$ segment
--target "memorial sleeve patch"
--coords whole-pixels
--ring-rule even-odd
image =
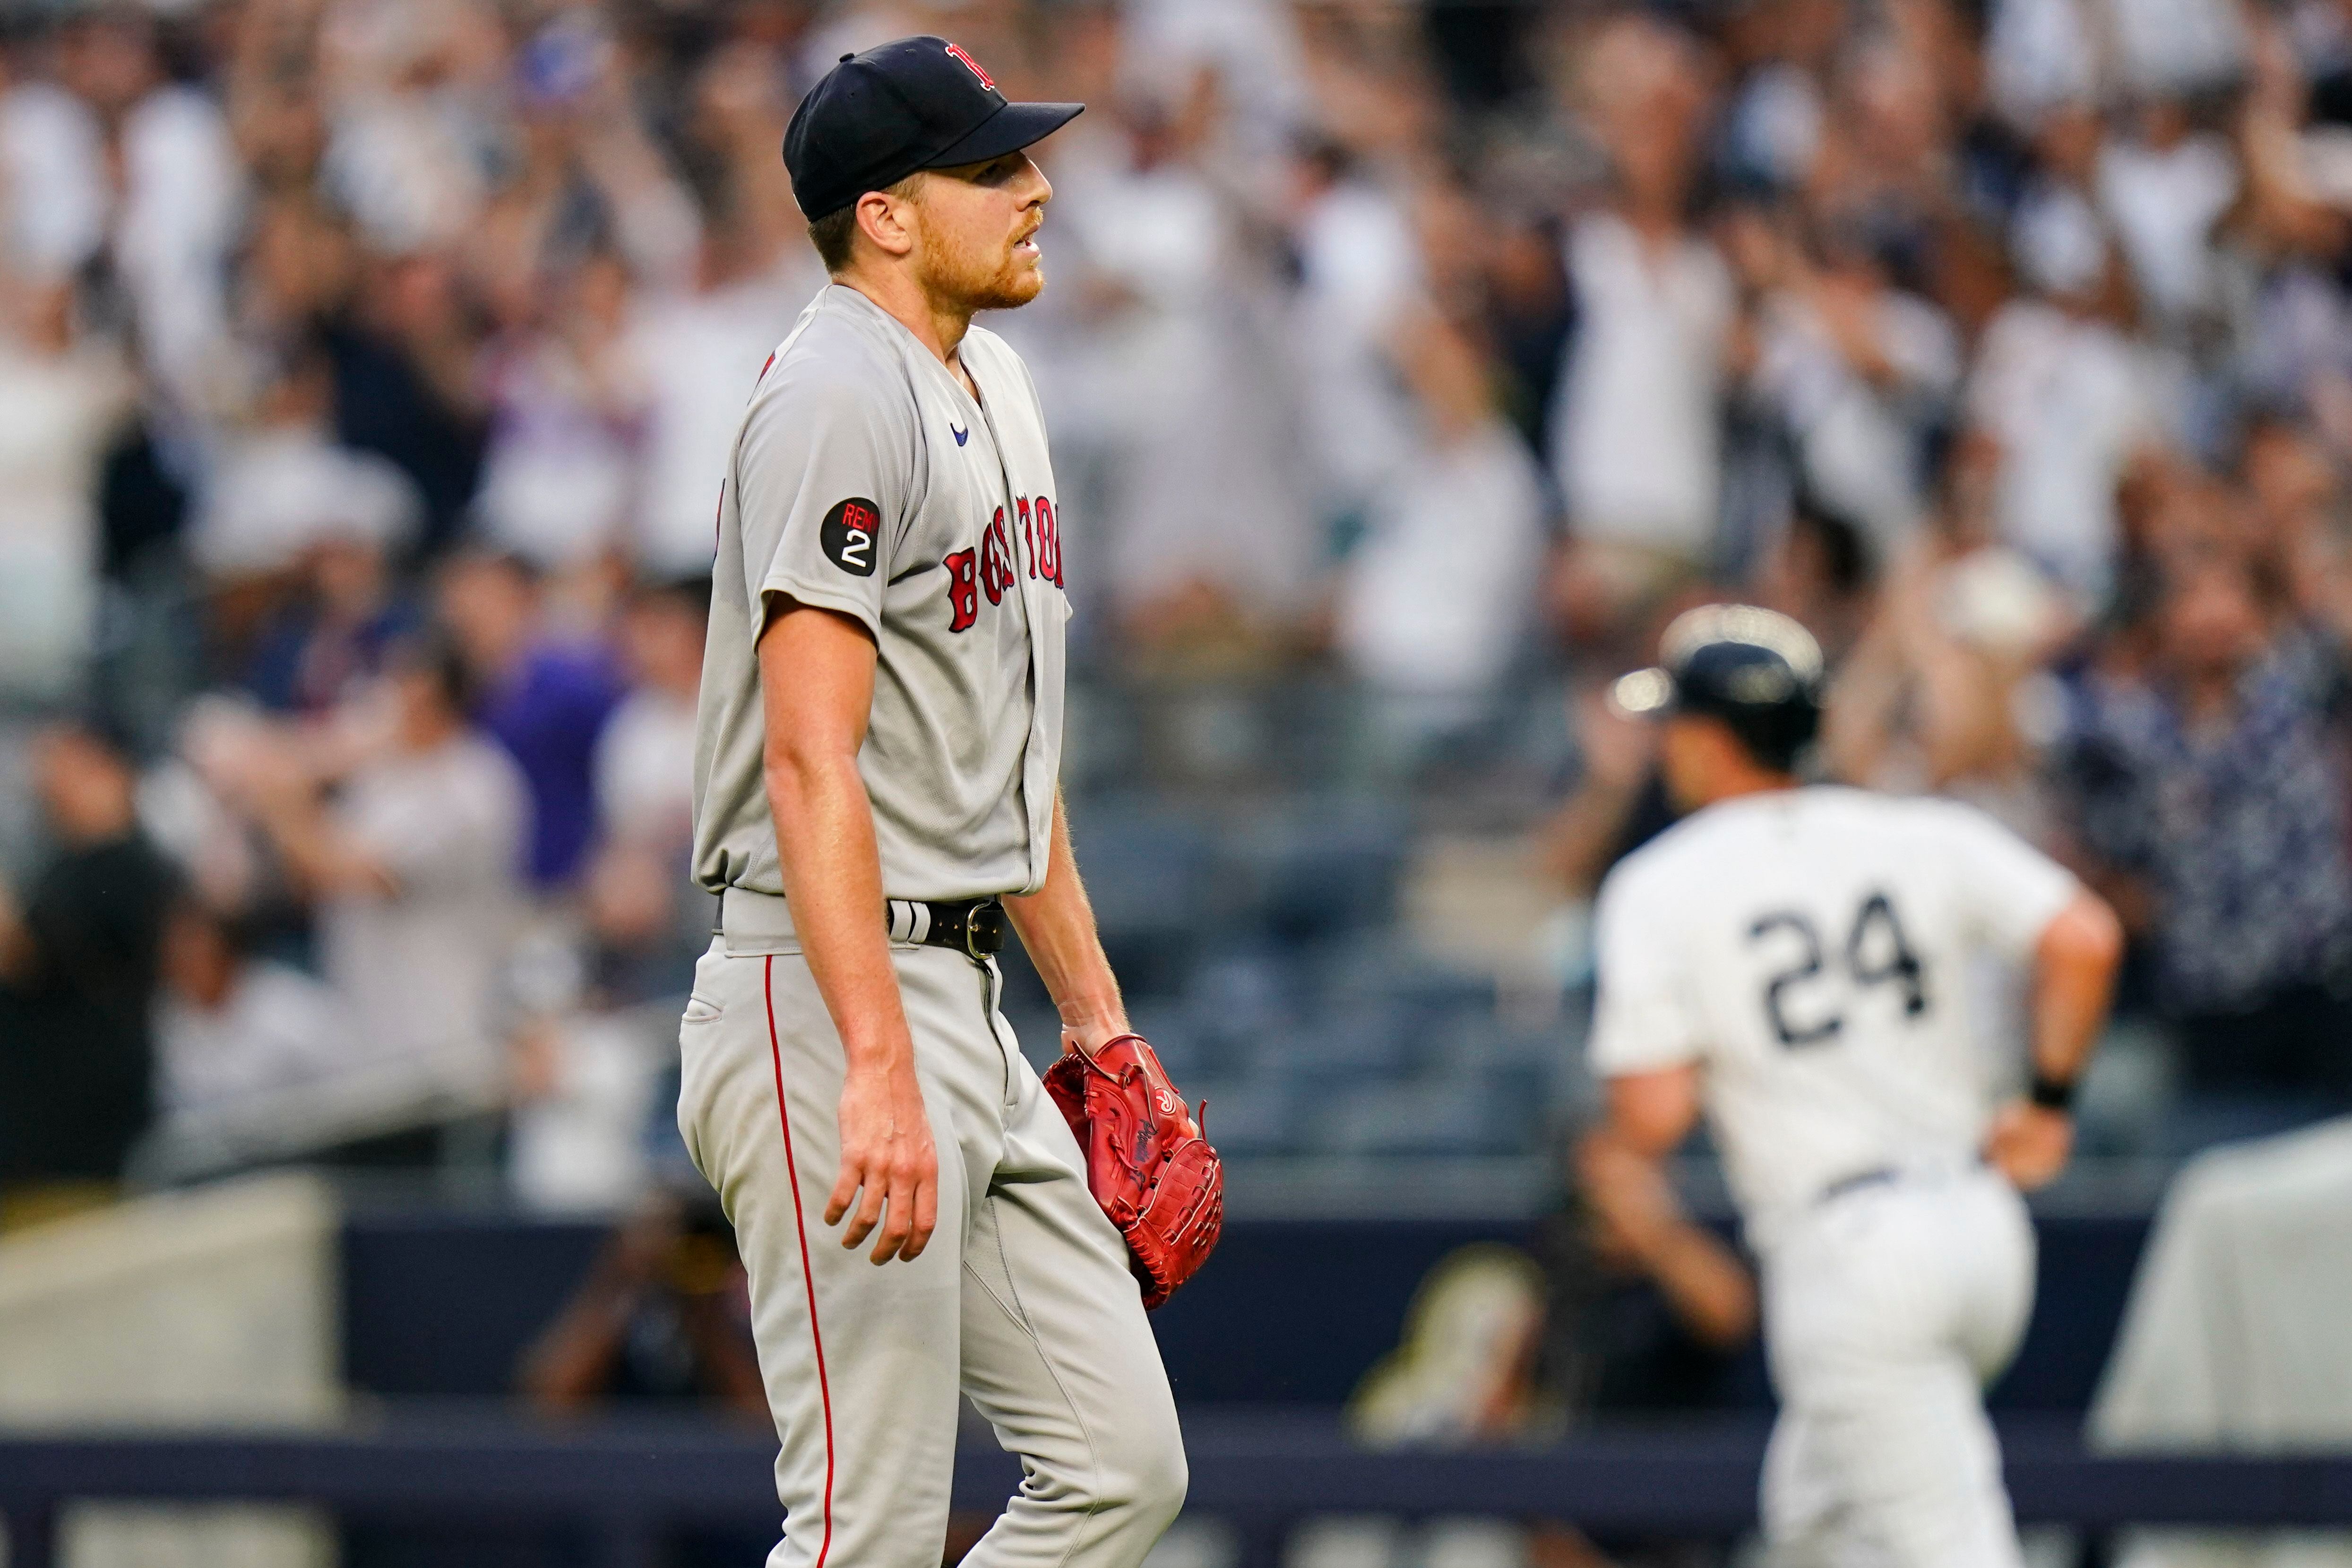
[[[858,577],[871,576],[876,569],[880,527],[879,510],[873,500],[852,498],[838,503],[824,515],[820,531],[820,544],[826,558],[844,572]]]

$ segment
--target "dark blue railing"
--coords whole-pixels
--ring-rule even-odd
[[[590,1541],[594,1568],[647,1568],[679,1531],[773,1520],[772,1439],[760,1432],[696,1421],[612,1420],[570,1426],[445,1412],[392,1416],[334,1433],[19,1434],[0,1438],[0,1513],[9,1523],[12,1568],[52,1568],[59,1509],[76,1500],[298,1501],[353,1521],[564,1525]],[[1754,1423],[1601,1431],[1540,1448],[1369,1453],[1348,1444],[1332,1419],[1196,1412],[1187,1415],[1192,1509],[1234,1521],[1249,1564],[1274,1563],[1289,1526],[1312,1512],[1492,1514],[1565,1520],[1591,1530],[1699,1538],[1730,1536],[1753,1525],[1763,1431]],[[2003,1427],[2010,1484],[2021,1520],[2102,1530],[2126,1524],[2352,1526],[2352,1457],[2111,1456],[2086,1453],[2068,1425],[2021,1423]],[[956,1478],[958,1505],[992,1510],[1018,1480],[1017,1467],[1002,1453],[966,1452]]]

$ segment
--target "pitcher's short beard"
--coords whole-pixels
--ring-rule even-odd
[[[1003,310],[1018,308],[1031,302],[1042,291],[1045,281],[1042,268],[1023,269],[1016,267],[998,275],[983,296],[976,300],[976,308],[982,310]]]
[[[1017,257],[1005,257],[1001,266],[984,271],[979,267],[965,268],[951,260],[943,266],[935,261],[931,269],[932,287],[969,310],[981,310],[1016,309],[1032,301],[1044,288],[1042,268],[1023,267]]]

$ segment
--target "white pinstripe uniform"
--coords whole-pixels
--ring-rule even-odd
[[[1763,1501],[1767,1532],[1782,1561],[1927,1568],[2018,1568],[2018,1544],[1979,1390],[2013,1353],[2032,1300],[2032,1235],[2019,1194],[1977,1160],[1992,1106],[1965,972],[1979,953],[2021,959],[2076,890],[2070,875],[1969,807],[1819,786],[1736,798],[1706,808],[1624,860],[1603,883],[1598,914],[1599,994],[1591,1058],[1602,1077],[1698,1064],[1706,1111],[1761,1268],[1767,1350],[1782,1411],[1767,1459]]]
[[[961,1389],[1025,1464],[1023,1489],[968,1561],[983,1568],[1133,1568],[1177,1511],[1185,1468],[1171,1396],[1121,1238],[1089,1195],[1079,1150],[1000,1014],[995,962],[919,943],[929,902],[1037,890],[1046,875],[1062,721],[1064,595],[1045,424],[1024,366],[997,337],[974,327],[960,349],[979,401],[902,325],[850,288],[820,293],[765,370],[740,431],[723,497],[698,742],[697,876],[722,898],[721,931],[701,962],[682,1031],[681,1132],[731,1216],[749,1271],[761,1366],[782,1442],[776,1478],[788,1519],[770,1568],[937,1568],[943,1544]],[[793,933],[764,784],[757,637],[776,595],[853,617],[874,636],[878,658],[869,729],[857,762],[873,812],[894,963],[940,1162],[938,1230],[919,1258],[876,1267],[822,1223],[838,1169],[844,1049]]]

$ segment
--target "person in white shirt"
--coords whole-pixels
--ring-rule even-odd
[[[467,720],[471,691],[461,658],[445,637],[430,636],[403,648],[373,700],[382,707],[346,717],[348,738],[324,748],[267,733],[211,740],[199,768],[267,832],[289,879],[316,910],[320,971],[352,1011],[366,1070],[347,1075],[355,1110],[362,1099],[383,1124],[403,1124],[491,1110],[505,1100],[508,1068],[499,1005],[504,967],[522,925],[520,874],[530,808],[524,781],[505,752]]]
[[[2171,391],[2159,357],[2125,331],[2117,320],[2121,258],[2091,202],[2069,186],[2039,190],[2020,210],[2013,234],[2015,258],[2033,291],[2005,303],[1983,329],[1966,395],[1966,423],[1993,437],[2003,454],[1995,502],[2001,541],[2025,554],[2085,606],[2102,603],[2112,589],[2121,530],[2116,488],[2137,452],[2162,437]]]
[[[1494,406],[1492,367],[1463,334],[1431,314],[1411,322],[1400,366],[1418,415],[1399,454],[1408,461],[1397,479],[1366,510],[1367,535],[1344,563],[1336,589],[1334,642],[1351,671],[1370,687],[1383,739],[1404,759],[1476,721],[1518,654],[1532,616],[1544,549],[1545,502],[1535,461]]]
[[[771,347],[791,328],[802,302],[824,282],[818,260],[803,241],[772,256],[761,252],[757,236],[737,222],[705,233],[695,287],[644,299],[633,304],[618,348],[640,409],[637,469],[626,538],[640,575],[675,578],[708,574],[712,551],[712,519],[719,476],[726,468],[728,432]]]
[[[1559,612],[1580,638],[1612,639],[1637,626],[1715,554],[1721,502],[1722,398],[1738,304],[1736,282],[1713,242],[1692,226],[1686,214],[1703,149],[1708,103],[1703,56],[1678,29],[1632,13],[1601,26],[1583,52],[1580,68],[1591,133],[1610,159],[1613,200],[1572,218],[1564,235],[1564,265],[1576,304],[1576,328],[1566,342],[1546,444],[1571,538],[1552,590]]]
[[[196,566],[215,586],[268,578],[293,568],[313,546],[329,540],[357,540],[388,554],[404,545],[420,522],[423,502],[413,480],[383,457],[338,444],[332,426],[334,393],[331,364],[319,343],[300,344],[270,368],[268,383],[257,402],[254,425],[223,443],[190,521],[186,546]]]
[[[73,325],[71,284],[66,278],[11,275],[0,300],[0,687],[17,700],[57,700],[71,691],[90,652],[99,615],[102,538],[98,478],[104,453],[129,408],[136,385],[115,349]],[[0,100],[0,154],[5,153],[5,103]]]
[[[250,952],[236,921],[192,899],[182,902],[164,928],[161,958],[164,987],[155,1010],[156,1094],[163,1137],[193,1168],[211,1168],[331,1144],[347,1131],[338,1117],[337,1081],[367,1067],[357,1021],[337,992],[289,964]]]
[[[1867,1555],[1906,1568],[2019,1568],[2018,1542],[1979,1390],[2013,1353],[2032,1305],[2033,1236],[2019,1193],[2054,1179],[2072,1150],[2071,1094],[2103,1025],[2123,942],[2115,914],[2064,870],[1965,805],[1800,783],[1799,764],[1818,724],[1822,654],[1798,623],[1766,610],[1718,605],[1685,614],[1666,631],[1664,665],[1619,681],[1619,706],[1664,715],[1660,751],[1669,789],[1691,816],[1617,866],[1602,885],[1597,911],[1598,1005],[1589,1049],[1608,1093],[1608,1135],[1648,1160],[1672,1152],[1705,1111],[1761,1268],[1768,1358],[1782,1408],[1764,1466],[1764,1528],[1779,1562],[1826,1563]],[[2031,1091],[1997,1109],[1971,1020],[1969,969],[1987,954],[2030,963]]]

